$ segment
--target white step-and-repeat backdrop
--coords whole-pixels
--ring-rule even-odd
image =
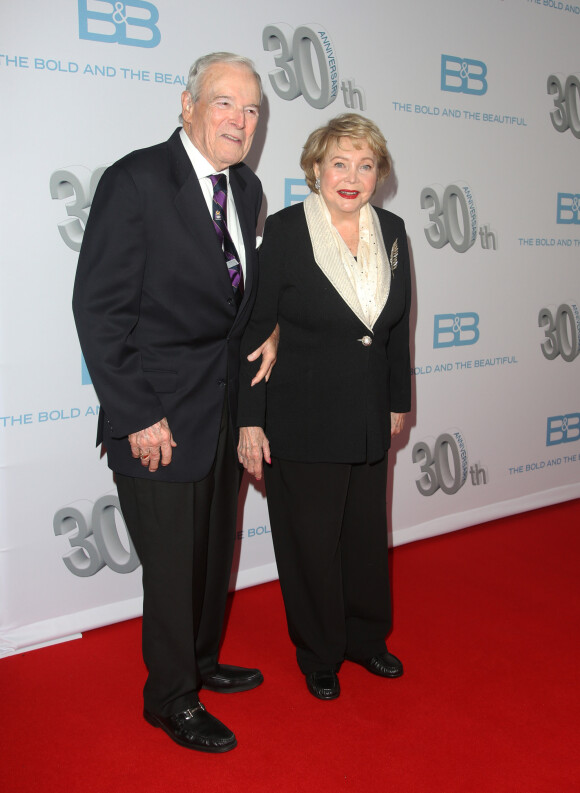
[[[198,55],[221,49],[251,56],[264,79],[265,99],[258,135],[248,161],[262,179],[265,193],[263,216],[304,198],[306,191],[298,161],[307,134],[332,116],[349,109],[368,115],[384,130],[392,152],[395,170],[376,201],[405,218],[414,268],[413,357],[414,407],[403,442],[396,444],[389,496],[394,545],[580,496],[580,5],[552,0],[382,0],[293,0],[292,4],[258,0],[214,4],[176,0],[20,0],[0,7],[1,305],[0,442],[0,654],[10,654],[141,613],[141,573],[120,518],[112,476],[94,443],[99,406],[82,359],[69,307],[76,260],[94,189],[105,166],[129,151],[167,139],[176,126],[187,70]],[[246,481],[241,496],[236,587],[276,578],[264,492]]]

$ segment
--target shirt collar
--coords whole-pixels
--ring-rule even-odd
[[[183,128],[180,130],[180,136],[185,149],[189,157],[199,181],[200,180],[216,173],[221,173],[225,174],[229,184],[229,167],[221,171],[216,171],[215,167],[207,160],[195,146],[190,139]]]

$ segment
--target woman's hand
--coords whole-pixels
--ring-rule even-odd
[[[395,413],[391,412],[391,436],[399,434],[403,429],[404,425],[405,413]]]
[[[263,460],[270,464],[271,460],[269,443],[262,428],[260,427],[241,427],[238,448],[238,459],[245,469],[258,480],[262,479],[263,465]]]
[[[268,382],[274,365],[276,362],[280,331],[278,323],[268,339],[258,348],[246,357],[250,361],[255,361],[261,354],[262,360],[260,368],[251,382],[251,387],[264,379]]]

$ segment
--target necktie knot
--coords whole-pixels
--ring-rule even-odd
[[[214,193],[217,187],[227,192],[227,178],[225,174],[221,173],[219,174],[214,174],[210,175],[210,179],[214,187]]]

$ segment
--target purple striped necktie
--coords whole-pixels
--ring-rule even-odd
[[[213,174],[209,177],[213,185],[212,217],[216,233],[220,242],[223,246],[224,254],[237,304],[239,306],[243,293],[243,275],[238,254],[227,227],[227,178],[225,174]]]

